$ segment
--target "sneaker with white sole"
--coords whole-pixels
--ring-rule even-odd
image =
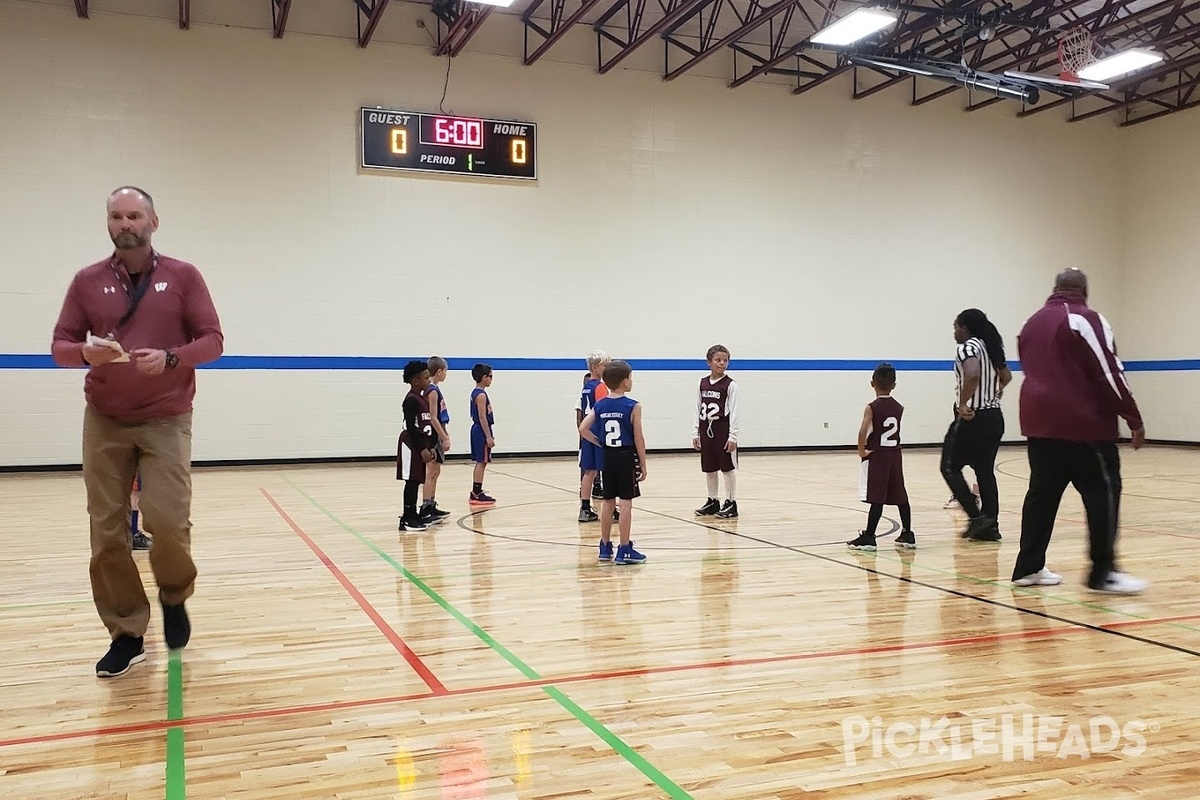
[[[1148,582],[1125,573],[1117,572],[1110,572],[1102,582],[1096,583],[1089,580],[1088,587],[1094,591],[1113,594],[1139,594],[1149,586]]]
[[[1037,572],[1020,578],[1012,580],[1012,585],[1025,587],[1030,586],[1052,586],[1061,584],[1062,580],[1062,576],[1052,572],[1045,568],[1043,568]]]

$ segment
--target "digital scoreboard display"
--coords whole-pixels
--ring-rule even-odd
[[[376,108],[360,108],[361,166],[367,169],[385,169],[522,180],[536,180],[536,123],[447,116]]]

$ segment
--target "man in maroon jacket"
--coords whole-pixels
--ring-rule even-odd
[[[1062,578],[1045,568],[1046,554],[1060,501],[1067,485],[1073,484],[1082,497],[1088,521],[1092,570],[1086,584],[1095,591],[1133,595],[1146,589],[1147,583],[1117,570],[1115,550],[1121,487],[1119,455],[1117,449],[1118,417],[1124,418],[1130,427],[1134,450],[1145,442],[1144,425],[1119,361],[1112,331],[1106,319],[1087,305],[1088,283],[1084,272],[1072,268],[1057,275],[1054,291],[1044,306],[1028,320],[1018,336],[1018,351],[1024,377],[1020,397],[1020,425],[1028,440],[1030,479],[1023,510],[1021,548],[1012,574],[1015,586],[1044,586],[1060,584]]]
[[[144,659],[143,638],[150,620],[150,605],[129,546],[130,487],[139,468],[142,476],[141,511],[154,537],[149,557],[162,604],[164,636],[170,649],[186,646],[192,629],[183,603],[193,592],[196,568],[190,554],[191,456],[191,420],[196,366],[217,359],[223,351],[223,337],[217,313],[203,278],[193,265],[162,255],[151,247],[151,237],[159,225],[151,196],[136,187],[120,187],[107,200],[109,234],[116,248],[111,256],[79,271],[69,286],[53,336],[52,355],[59,367],[89,367],[84,383],[83,468],[90,520],[91,580],[95,605],[112,638],[109,651],[96,665],[98,677],[116,677]]]

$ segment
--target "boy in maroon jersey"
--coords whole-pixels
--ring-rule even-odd
[[[730,358],[729,349],[719,344],[708,349],[706,357],[711,373],[700,381],[696,415],[693,428],[693,449],[700,451],[702,472],[706,475],[708,497],[706,503],[694,512],[698,516],[714,515],[724,519],[737,518],[736,481],[738,425],[738,386],[726,372]],[[718,499],[718,472],[723,473],[727,499],[722,507]]]
[[[901,446],[900,429],[904,408],[890,395],[896,384],[896,371],[890,364],[882,363],[874,371],[871,382],[877,398],[865,408],[858,436],[858,454],[861,460],[860,485],[860,500],[870,504],[867,528],[854,540],[846,543],[853,550],[876,551],[876,530],[885,505],[898,506],[903,531],[895,542],[897,547],[916,549],[915,536],[911,529],[911,510],[904,480]]]
[[[431,383],[427,361],[413,360],[404,367],[403,380],[410,385],[410,391],[402,403],[404,428],[399,437],[397,452],[397,479],[405,482],[402,514],[399,524],[400,531],[420,531],[428,529],[429,518],[420,516],[417,504],[421,487],[426,477],[426,465],[434,460],[436,437],[433,432],[430,409],[424,393]]]

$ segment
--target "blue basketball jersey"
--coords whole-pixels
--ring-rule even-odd
[[[429,406],[431,411],[436,414],[442,425],[447,425],[450,421],[450,417],[444,395],[437,384],[430,384],[426,391],[426,397],[429,402]]]
[[[594,408],[595,418],[591,431],[605,448],[626,448],[635,446],[632,416],[637,401],[627,396],[613,397],[609,396],[597,401]]]
[[[486,418],[490,427],[494,422],[493,410],[488,396],[486,392],[483,388],[477,387],[472,390],[470,404],[470,414],[473,424],[477,425],[480,423],[476,398],[480,395],[485,397]]]
[[[601,385],[601,381],[597,379],[588,377],[585,381],[582,390],[580,408],[582,412],[585,416],[594,408],[598,400],[597,393],[597,389]],[[606,392],[601,392],[602,397]]]

